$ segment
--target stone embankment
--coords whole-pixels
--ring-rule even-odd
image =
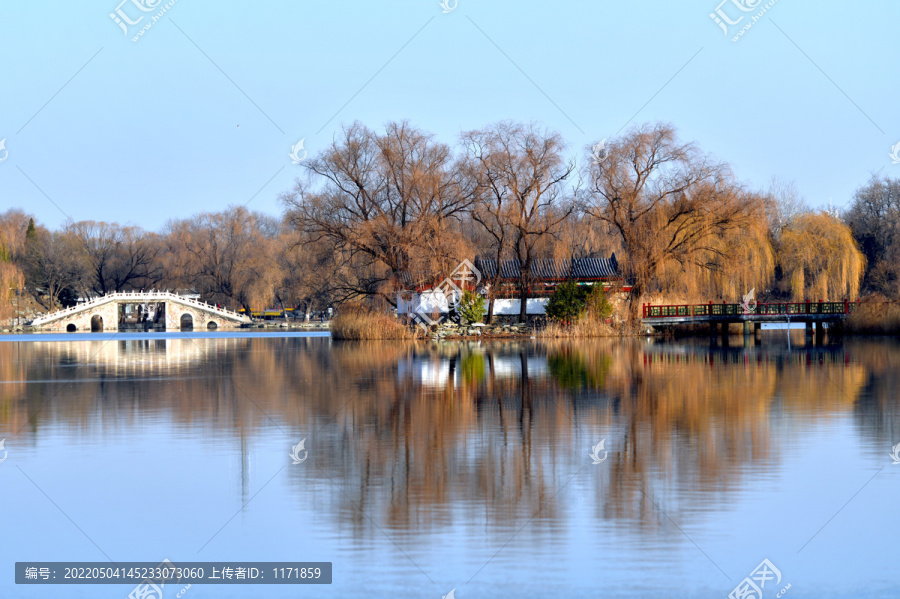
[[[301,322],[269,321],[256,320],[251,324],[242,325],[240,328],[261,329],[282,329],[318,331],[322,330],[327,331],[330,327],[330,321]]]
[[[480,324],[459,325],[451,322],[447,322],[437,326],[428,333],[432,339],[449,339],[472,338],[478,337],[489,338],[530,337],[534,335],[534,329],[525,324],[494,324],[490,325]]]

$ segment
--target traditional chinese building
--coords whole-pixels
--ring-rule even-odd
[[[567,260],[541,259],[533,261],[531,268],[531,285],[528,295],[534,298],[544,298],[552,294],[560,283],[571,280],[579,284],[601,284],[608,289],[612,288],[624,291],[630,290],[620,274],[616,257],[614,253],[608,258],[599,258],[593,257]],[[498,298],[518,298],[521,278],[521,265],[519,260],[502,260],[499,265],[499,274],[497,259],[476,258],[475,265],[481,275],[481,285],[492,284],[497,286],[492,296]]]
[[[494,300],[494,315],[519,315],[521,268],[519,260],[503,260],[498,264],[495,259],[476,258],[474,264],[465,260],[446,278],[429,285],[409,285],[410,293],[398,295],[398,314],[424,314],[433,315],[429,322],[450,311],[452,305],[463,290],[478,291]],[[570,280],[582,285],[602,285],[608,289],[618,291],[630,291],[630,286],[626,285],[619,272],[617,258],[614,253],[608,258],[593,257],[568,260],[544,259],[535,260],[531,266],[530,283],[527,296],[527,314],[536,315],[543,314],[545,305],[549,297],[560,283]],[[407,282],[411,284],[412,278],[407,275]]]

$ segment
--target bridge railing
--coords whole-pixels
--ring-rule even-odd
[[[643,304],[643,319],[680,317],[685,318],[708,318],[753,315],[817,315],[822,314],[847,315],[853,312],[859,304],[859,300],[852,302],[847,300],[835,302],[831,301],[814,301],[809,300],[802,302],[759,303],[745,308],[741,303],[721,303],[666,305]]]
[[[218,314],[242,321],[248,319],[245,315],[223,308],[219,308],[213,304],[182,296],[169,291],[152,291],[148,292],[128,291],[110,293],[96,297],[77,305],[55,311],[34,319],[33,324],[40,324],[63,317],[69,314],[82,311],[94,305],[108,301],[122,299],[153,301],[158,297],[168,298],[199,307]]]

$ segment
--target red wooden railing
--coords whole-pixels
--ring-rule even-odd
[[[859,304],[859,300],[853,302],[846,300],[837,302],[820,300],[816,301],[807,300],[803,302],[773,303],[758,303],[755,307],[745,310],[742,304],[717,303],[676,305],[663,305],[643,304],[643,319],[674,317],[701,318],[753,315],[830,315],[847,315],[853,312]]]

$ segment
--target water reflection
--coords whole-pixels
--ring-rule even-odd
[[[797,431],[848,419],[859,435],[859,445],[886,454],[897,428],[897,391],[900,386],[900,348],[892,342],[861,342],[791,351],[779,346],[734,349],[621,340],[436,344],[338,343],[326,338],[234,338],[0,343],[0,422],[10,444],[60,430],[93,437],[99,445],[110,430],[128,430],[160,422],[230,440],[240,456],[242,503],[250,499],[248,448],[277,429],[295,440],[306,437],[314,468],[291,469],[285,474],[298,493],[316,478],[330,494],[328,514],[342,531],[358,539],[397,533],[410,543],[434,543],[434,534],[461,529],[485,537],[491,548],[525,525],[558,539],[579,526],[576,512],[587,509],[593,519],[638,538],[680,538],[684,529],[703,527],[709,513],[735,502],[758,484],[758,478],[781,468]],[[600,467],[592,465],[587,451],[603,437],[610,457]],[[575,479],[590,491],[587,502],[561,492]]]

